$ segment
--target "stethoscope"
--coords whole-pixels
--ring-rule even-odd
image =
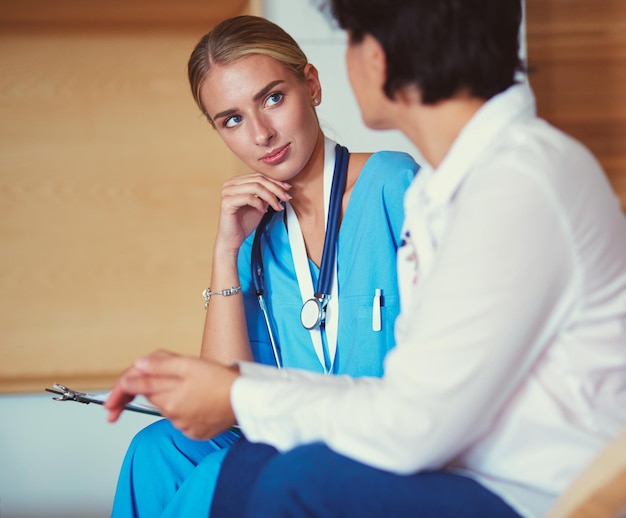
[[[319,275],[316,289],[313,296],[304,302],[300,314],[300,320],[303,327],[309,331],[325,326],[327,306],[331,295],[331,291],[336,264],[336,250],[342,201],[345,190],[349,157],[349,151],[338,143],[335,147],[335,160],[325,236]],[[268,333],[276,365],[280,368],[282,364],[279,347],[276,342],[273,332],[269,314],[264,299],[264,273],[261,249],[261,237],[276,212],[273,208],[268,207],[255,232],[251,254],[251,265],[253,282],[255,291]]]

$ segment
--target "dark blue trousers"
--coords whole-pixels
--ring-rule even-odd
[[[253,444],[242,438],[227,453],[219,475],[211,510],[211,518],[236,518],[243,517],[262,518],[299,517],[340,518],[369,517],[392,518],[396,517],[471,518],[520,518],[518,514],[499,497],[469,478],[443,471],[430,471],[407,476],[398,475],[370,467],[338,454],[319,443],[303,446],[283,454],[278,453],[274,448],[263,444]]]

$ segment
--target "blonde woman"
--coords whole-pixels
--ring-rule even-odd
[[[383,375],[383,358],[394,343],[393,325],[400,308],[395,265],[396,252],[400,245],[403,214],[401,201],[419,166],[404,152],[350,153],[323,135],[315,109],[322,101],[322,90],[317,72],[294,40],[279,27],[263,18],[243,16],[224,21],[201,39],[191,55],[188,68],[191,90],[198,106],[231,151],[253,172],[230,179],[223,186],[219,224],[214,246],[210,286],[205,293],[207,311],[201,357],[226,364],[252,360],[281,367],[293,367],[326,374],[346,374],[357,377]],[[208,441],[192,441],[163,419],[139,433],[130,447],[120,474],[112,516],[208,516],[214,486],[224,453],[240,435],[232,429]],[[264,314],[259,303],[258,290],[263,291]]]

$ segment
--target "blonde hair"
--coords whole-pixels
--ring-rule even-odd
[[[213,122],[202,102],[200,95],[200,90],[210,71],[212,65],[223,65],[231,63],[245,56],[253,54],[260,54],[276,59],[292,71],[296,78],[304,80],[304,70],[308,61],[305,54],[294,39],[279,26],[262,17],[243,15],[225,20],[216,26],[208,33],[202,37],[192,52],[188,64],[188,76],[192,94],[197,105],[213,126]]]

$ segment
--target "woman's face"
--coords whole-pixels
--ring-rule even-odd
[[[305,70],[305,80],[298,80],[291,70],[278,61],[265,55],[253,54],[226,65],[213,65],[200,91],[201,99],[219,134],[231,151],[251,169],[276,180],[287,181],[302,170],[307,165],[315,147],[319,131],[319,125],[314,106],[314,99],[320,97],[320,86],[315,68],[308,64]]]

